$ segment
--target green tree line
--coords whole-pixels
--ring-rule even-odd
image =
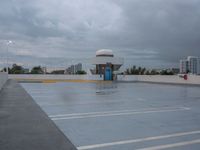
[[[13,64],[11,68],[9,66],[8,70],[9,74],[43,74],[47,72],[44,72],[44,71],[41,66],[36,66],[31,69],[31,70],[30,72],[28,68],[28,70],[19,65],[15,64]],[[64,74],[64,70],[56,70],[54,71],[50,72],[52,73],[46,73],[49,74]],[[85,74],[87,73],[83,70],[79,71],[77,71],[76,74]],[[7,69],[5,68],[1,70],[2,72],[6,72]]]
[[[124,74],[131,75],[174,75],[173,71],[166,69],[159,71],[161,72],[156,71],[156,69],[148,70],[144,67],[136,67],[135,65],[130,68],[127,68],[124,73]]]

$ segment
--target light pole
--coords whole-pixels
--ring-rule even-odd
[[[6,54],[7,52],[6,56],[7,54],[6,61],[7,64],[6,71],[9,75],[9,69],[8,71],[9,67],[8,60],[8,55],[9,45],[13,43],[12,41],[7,41],[6,44]]]

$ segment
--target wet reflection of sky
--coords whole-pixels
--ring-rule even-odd
[[[118,92],[117,83],[112,82],[114,83],[102,83],[104,82],[96,84],[96,94],[99,95],[107,95],[112,94]]]

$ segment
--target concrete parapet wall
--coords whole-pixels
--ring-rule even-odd
[[[7,73],[3,72],[0,72],[0,91],[1,89],[8,79],[8,77]]]
[[[194,75],[188,75],[188,80],[185,80],[177,75],[118,75],[117,78],[118,81],[135,82],[143,82],[162,83],[181,84],[187,84],[200,85],[200,76]],[[100,75],[30,75],[24,74],[22,75],[9,75],[8,78],[11,79],[15,79],[21,81],[51,81],[68,81],[66,80],[73,81],[99,81],[103,80],[103,75],[101,78]]]
[[[100,75],[46,75],[48,74],[40,75],[25,74],[21,74],[19,75],[9,75],[9,79],[24,80],[40,80],[38,81],[43,80],[103,80],[103,75],[101,78]]]
[[[137,76],[135,75],[117,75],[117,80],[120,81],[136,81],[134,82],[138,81],[137,78]]]
[[[181,84],[187,84],[200,85],[200,76],[194,75],[188,75],[188,79],[186,80],[182,79],[184,78],[179,77],[179,75],[118,75],[118,81],[128,81],[143,82],[147,82],[160,83],[164,83]]]

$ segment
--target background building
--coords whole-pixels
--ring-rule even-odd
[[[41,67],[42,70],[45,75],[47,72],[47,68],[45,67]]]
[[[180,73],[184,74],[188,73],[192,74],[196,74],[199,75],[200,73],[200,58],[195,56],[188,56],[187,59],[180,60]]]
[[[199,58],[194,56],[188,56],[187,61],[188,59],[188,63],[189,71],[191,74],[200,74],[199,69],[200,65],[199,67]]]
[[[183,74],[187,74],[189,71],[188,64],[188,60],[184,59],[182,60],[180,60],[180,73]]]
[[[80,71],[82,71],[82,65],[83,64],[79,63],[75,65],[72,65],[65,70],[65,74],[75,74]]]
[[[108,49],[103,49],[96,51],[96,57],[92,58],[92,64],[95,65],[96,65],[95,72],[95,73],[100,75],[104,75],[104,80],[113,80],[113,77],[114,73],[118,71],[121,66],[122,66],[124,61],[123,59],[118,57],[114,57],[113,51]]]

